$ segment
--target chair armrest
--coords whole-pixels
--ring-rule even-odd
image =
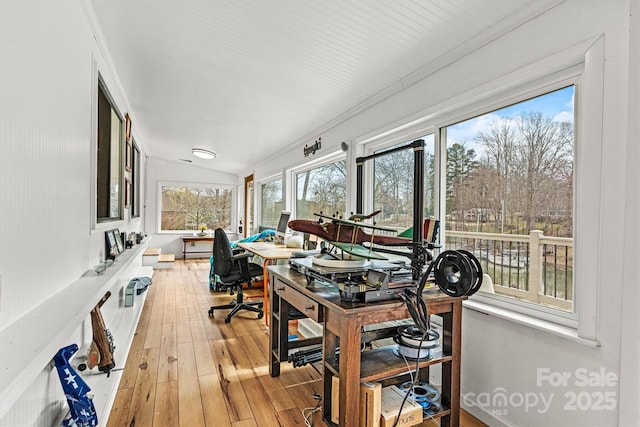
[[[252,279],[249,273],[249,258],[253,256],[252,252],[245,251],[234,255],[230,259],[235,263],[237,262],[240,268],[242,276],[243,281],[250,284]]]
[[[231,259],[233,261],[241,260],[242,259],[251,257],[253,255],[249,252],[241,252],[232,256]]]

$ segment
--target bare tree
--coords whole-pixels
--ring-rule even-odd
[[[500,217],[495,217],[495,228],[504,231],[498,221],[502,220],[502,216],[505,210],[510,211],[514,210],[508,205],[511,201],[509,195],[513,186],[511,181],[513,177],[517,143],[516,131],[510,118],[502,117],[495,120],[491,123],[486,131],[479,132],[474,141],[484,146],[486,149],[485,155],[487,164],[491,165],[495,170],[497,179],[492,182],[493,190],[491,193],[490,206],[495,212],[500,212]]]
[[[162,187],[162,230],[194,230],[200,227],[205,226],[212,229],[217,227],[228,228],[230,224],[231,200],[231,192],[226,189],[220,189],[205,187]]]
[[[400,217],[412,212],[413,200],[413,162],[412,153],[409,149],[379,157],[374,160],[375,164],[374,185],[374,195],[375,209],[381,210],[381,217],[383,221],[386,219],[388,223],[396,224],[399,222],[406,226],[407,221],[400,220]]]
[[[522,216],[525,228],[529,230],[542,227],[545,232],[559,235],[561,227],[564,235],[571,232],[573,158],[573,125],[569,122],[557,122],[539,112],[528,112],[514,118],[503,117],[495,120],[486,131],[479,132],[474,141],[486,148],[482,164],[494,170],[496,176],[484,172],[486,200],[491,209],[501,214],[495,217],[497,230],[499,220],[503,223],[508,219],[506,226],[515,230],[519,229],[518,219]],[[562,226],[554,228],[553,222],[561,221]],[[509,217],[500,217],[509,211]]]
[[[296,214],[297,218],[312,218],[314,213],[322,211],[326,214],[332,214],[338,211],[343,212],[346,206],[346,165],[345,161],[340,161],[303,172],[297,175],[297,184],[301,195],[297,197]]]
[[[573,128],[570,122],[555,122],[549,117],[545,117],[539,112],[523,114],[517,121],[520,139],[520,143],[518,147],[517,164],[518,175],[523,184],[521,188],[524,192],[524,208],[525,220],[530,226],[535,223],[538,217],[553,215],[551,207],[549,203],[549,195],[555,195],[572,171]],[[546,206],[548,212],[540,212],[541,206]],[[539,215],[543,213],[547,215]]]

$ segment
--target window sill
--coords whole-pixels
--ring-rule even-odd
[[[596,348],[600,347],[600,341],[580,337],[576,329],[526,315],[478,301],[471,300],[463,301],[463,307],[472,310],[516,323],[517,324],[552,334],[579,344],[592,348]]]

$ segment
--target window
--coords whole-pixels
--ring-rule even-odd
[[[338,214],[344,217],[346,208],[346,163],[344,159],[333,163],[326,164],[310,169],[295,173],[296,195],[296,209],[295,214],[297,219],[315,219],[314,213],[322,212],[328,215]]]
[[[261,184],[261,225],[275,228],[277,225],[280,213],[283,209],[282,179],[280,178]]]
[[[574,312],[573,252],[574,160],[574,86],[569,86],[444,128],[441,136],[446,148],[446,248],[470,250],[480,261],[484,271],[493,279],[495,294],[530,304],[570,313]]]
[[[123,130],[122,119],[113,106],[107,91],[100,82],[98,86],[98,100],[97,141],[97,185],[96,189],[97,213],[96,220],[100,222],[118,220],[122,218],[121,209],[122,153]]]
[[[403,150],[392,152],[373,159],[373,210],[381,210],[380,214],[375,218],[378,225],[397,228],[399,232],[413,226],[414,178],[414,150],[409,147]],[[425,172],[423,217],[427,218],[434,215],[434,143],[433,134],[420,138],[416,138],[401,144],[383,149],[376,152],[387,150],[404,145],[416,139],[421,139],[425,140],[424,154]]]
[[[222,228],[226,230],[231,230],[232,216],[233,194],[231,188],[197,185],[190,186],[186,185],[161,185],[160,189],[161,193],[161,231],[174,231],[197,230],[204,228],[209,229]]]

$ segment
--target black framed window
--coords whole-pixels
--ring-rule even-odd
[[[96,216],[97,222],[104,222],[122,219],[121,197],[122,165],[123,122],[102,82],[98,86],[98,96],[97,145],[97,176],[96,199],[97,205]]]

